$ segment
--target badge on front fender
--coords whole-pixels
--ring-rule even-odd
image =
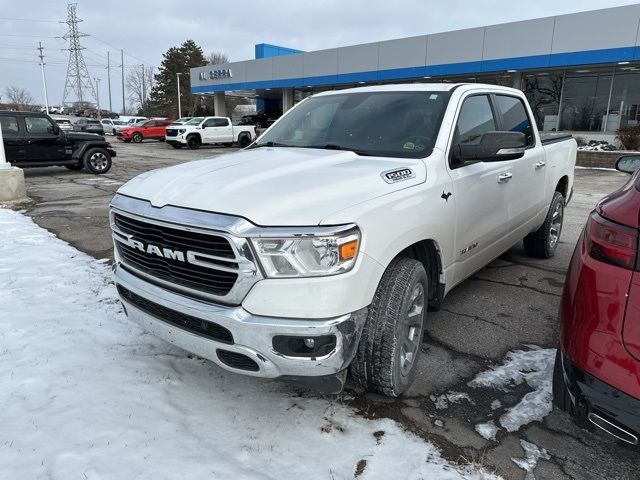
[[[415,178],[415,173],[408,167],[398,169],[390,170],[381,173],[382,178],[388,183],[395,183],[413,178]]]

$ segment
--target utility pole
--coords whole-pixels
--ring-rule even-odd
[[[77,4],[68,4],[68,16],[66,22],[68,29],[62,38],[68,41],[69,45],[68,49],[69,55],[68,67],[66,76],[62,103],[65,104],[70,94],[75,93],[77,100],[81,103],[88,97],[84,94],[88,91],[90,98],[97,99],[96,94],[82,52],[83,48],[80,43],[80,38],[88,35],[79,32],[77,24],[83,20],[78,19],[76,13]]]
[[[99,98],[99,82],[102,80],[99,78],[94,78],[96,85],[96,89],[97,109],[97,119],[101,119],[100,99]]]
[[[124,64],[124,58],[123,49],[121,49],[121,70],[122,92],[122,114],[124,115],[126,114],[125,99],[125,85]]]
[[[47,115],[49,114],[49,106],[47,89],[44,65],[45,65],[44,60],[44,55],[43,51],[44,49],[40,41],[37,50],[39,50],[39,54],[41,71],[43,85],[45,102],[45,106]]]
[[[110,53],[111,52],[107,51],[107,65],[106,70],[107,68],[108,86],[109,110],[111,112],[113,111],[112,106],[111,84],[110,77]]]
[[[141,107],[144,112],[144,106],[146,99],[146,93],[145,74],[145,68],[144,64],[141,65],[142,71],[142,103]]]
[[[176,73],[177,80],[177,84],[178,104],[178,118],[182,118],[181,111],[181,101],[180,82],[180,76],[183,74],[179,72]]]

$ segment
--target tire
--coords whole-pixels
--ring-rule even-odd
[[[101,148],[91,148],[84,154],[83,159],[84,166],[86,170],[94,174],[102,174],[106,173],[110,170],[112,163],[111,157],[107,151]]]
[[[401,395],[415,380],[416,367],[421,351],[421,346],[427,308],[428,292],[428,278],[424,266],[416,260],[405,258],[395,258],[387,268],[378,286],[365,323],[355,357],[350,367],[350,374],[355,383],[368,391],[394,397]]]
[[[165,138],[159,138],[158,140],[161,142],[165,142]]]
[[[184,146],[181,144],[171,143],[171,146],[176,149],[180,149]]]
[[[197,135],[192,135],[187,138],[187,145],[189,149],[194,150],[198,149],[200,147],[201,143],[200,139]]]
[[[228,143],[224,143],[224,146],[228,148],[232,147],[233,145],[233,143],[231,142],[226,142]]]
[[[537,231],[526,236],[523,241],[526,253],[531,256],[541,258],[550,258],[554,256],[561,234],[564,215],[564,197],[559,192],[555,192],[544,223]]]
[[[83,169],[84,167],[84,166],[83,162],[78,162],[77,164],[67,165],[64,167],[72,171],[78,171]]]
[[[143,139],[143,135],[140,133],[139,132],[135,132],[132,136],[131,141],[132,139],[133,143],[141,143]]]
[[[239,144],[241,148],[246,148],[251,142],[250,138],[249,136],[245,134],[246,135],[242,135],[239,140]]]

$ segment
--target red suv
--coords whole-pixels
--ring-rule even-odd
[[[556,359],[553,382],[554,404],[561,409],[570,412],[579,423],[583,424],[587,421],[627,443],[638,445],[640,437],[640,255],[638,255],[640,218],[640,155],[621,157],[616,164],[617,170],[634,175],[622,188],[603,199],[591,214],[579,239],[571,261],[565,282],[560,312],[561,322],[561,348]]]
[[[125,142],[130,142],[139,143],[146,139],[156,139],[164,142],[166,127],[174,121],[167,119],[153,119],[144,121],[129,127],[121,128],[117,133],[117,138]]]

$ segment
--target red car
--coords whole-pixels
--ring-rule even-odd
[[[166,127],[174,121],[167,119],[153,119],[141,122],[132,126],[121,128],[117,133],[117,138],[125,142],[130,142],[139,143],[146,139],[154,139],[164,141]]]
[[[554,404],[561,409],[570,412],[579,423],[584,425],[588,422],[627,443],[638,445],[640,437],[640,258],[638,254],[640,227],[640,155],[621,157],[616,164],[616,169],[633,175],[622,188],[603,199],[591,214],[577,244],[567,273],[560,310],[561,324],[561,348],[556,359],[553,381]]]

